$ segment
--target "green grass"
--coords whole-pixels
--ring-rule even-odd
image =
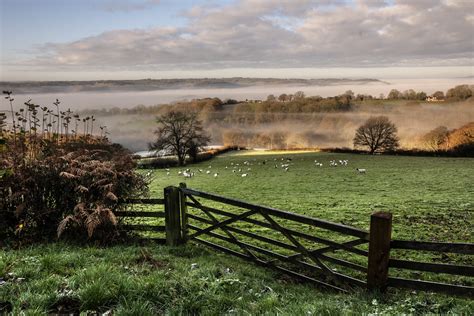
[[[368,294],[362,291],[351,294],[341,294],[320,290],[308,284],[301,284],[295,280],[192,244],[177,248],[153,245],[126,245],[104,248],[73,246],[61,243],[54,243],[47,245],[37,245],[25,249],[0,253],[0,275],[8,276],[5,284],[0,286],[0,302],[10,301],[14,306],[13,314],[39,315],[58,310],[58,306],[63,306],[63,311],[102,312],[113,310],[115,315],[197,314],[214,315],[220,314],[237,315],[257,314],[310,315],[410,314],[435,313],[471,314],[474,309],[474,302],[464,299],[419,292],[391,291],[389,295]]]
[[[380,210],[393,212],[393,238],[414,238],[444,241],[473,241],[472,229],[474,219],[474,160],[469,158],[408,157],[394,156],[340,154],[305,152],[306,153],[277,152],[273,154],[262,152],[243,151],[239,154],[228,154],[219,156],[211,161],[189,166],[197,175],[191,179],[185,179],[176,173],[185,168],[172,168],[168,177],[165,170],[153,170],[155,178],[151,186],[152,196],[163,196],[163,187],[170,185],[177,185],[181,182],[186,182],[188,187],[311,216],[342,223],[365,229],[369,228],[370,213]],[[329,160],[349,159],[348,167],[329,167]],[[250,174],[245,179],[237,173],[233,173],[231,164],[239,163],[244,172]],[[281,158],[292,158],[288,173],[281,169]],[[354,168],[367,168],[367,174],[358,174]],[[241,166],[245,160],[251,163],[251,170],[247,171],[248,166]],[[211,170],[211,174],[199,173],[198,169]],[[322,163],[324,167],[315,167],[314,159]],[[220,173],[217,178],[212,177],[215,172]],[[266,165],[260,164],[266,159]]]
[[[371,213],[381,210],[393,213],[392,238],[400,239],[451,242],[473,242],[474,212],[474,159],[465,158],[413,157],[399,156],[340,154],[308,152],[272,152],[243,151],[237,154],[233,153],[220,156],[211,161],[189,166],[197,175],[186,181],[188,187],[218,194],[360,228],[368,231]],[[447,256],[433,253],[394,250],[391,257],[428,262],[474,265],[474,257],[450,254]],[[427,273],[421,274],[392,268],[390,275],[473,286],[473,278]],[[155,178],[151,187],[153,196],[161,196],[163,187],[185,181],[177,172],[185,168],[172,168],[168,177],[165,170],[154,170]],[[335,241],[348,241],[352,238],[339,234],[284,220],[278,220],[283,226]],[[280,233],[241,222],[233,225],[242,229],[283,241],[287,241]],[[336,252],[333,257],[351,261],[363,266],[367,265],[367,258],[344,252]],[[204,200],[205,205],[239,213],[237,208]],[[365,274],[334,266],[341,272],[363,279]],[[348,160],[348,165],[332,167],[328,164],[333,160]],[[300,240],[304,244],[312,249],[322,246]],[[201,211],[190,208],[189,212],[206,218]],[[359,174],[355,168],[367,168],[366,174]],[[252,241],[257,245],[269,249],[269,244]],[[285,172],[280,164],[290,164],[289,171]],[[279,253],[289,255],[291,251],[278,249]],[[315,166],[315,159],[324,165],[320,167]],[[244,242],[251,241],[245,237],[238,237]],[[195,226],[206,227],[193,220]],[[260,215],[251,218],[264,220]],[[242,178],[241,173],[248,173],[247,177]],[[243,169],[240,173],[231,170]],[[367,250],[367,244],[360,247]],[[236,250],[232,245],[226,245]]]
[[[143,246],[133,244],[105,248],[72,246],[60,242],[17,250],[0,251],[0,277],[7,282],[0,286],[0,303],[7,301],[13,304],[15,314],[41,314],[58,310],[58,306],[69,306],[74,310],[104,312],[110,310],[119,315],[191,314],[277,314],[288,315],[393,314],[474,314],[474,304],[472,300],[438,294],[391,289],[387,295],[368,294],[362,290],[349,294],[340,294],[320,289],[272,271],[192,243],[176,248],[148,244]],[[317,153],[266,153],[242,151],[236,154],[226,154],[204,163],[188,166],[197,173],[195,177],[186,181],[189,187],[350,225],[368,230],[370,213],[376,210],[388,210],[394,213],[393,238],[426,240],[474,242],[472,234],[474,201],[474,159],[379,156]],[[177,185],[185,179],[176,173],[185,168],[172,168],[168,177],[165,170],[153,170],[155,178],[151,186],[152,197],[162,197],[164,186]],[[430,254],[407,254],[400,252],[394,254],[416,259],[472,264],[470,256],[452,256],[445,258]],[[445,276],[435,276],[429,279],[472,285],[471,279]],[[279,235],[253,226],[239,224],[246,229],[281,239]],[[329,160],[349,159],[348,167],[329,167]],[[233,173],[231,163],[239,165],[249,176],[245,178]],[[289,172],[284,172],[279,166],[287,156],[292,159]],[[311,232],[340,241],[343,237],[317,230]],[[305,226],[279,221],[295,229],[308,230]],[[367,168],[367,175],[358,175],[354,168]],[[325,164],[320,168],[313,165],[315,159]],[[199,173],[198,169],[211,170],[211,175]],[[236,208],[220,205],[223,209],[238,212]],[[350,259],[365,265],[363,257]],[[247,160],[252,166],[241,166]],[[217,178],[212,177],[215,172],[220,173]]]

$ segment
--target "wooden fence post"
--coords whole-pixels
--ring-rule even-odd
[[[166,244],[170,246],[176,246],[182,243],[182,236],[180,218],[180,192],[179,188],[170,186],[164,189],[165,209],[165,218]]]
[[[371,215],[368,264],[367,285],[369,290],[378,290],[382,292],[386,289],[388,281],[389,255],[390,251],[391,232],[392,220],[392,214],[387,212],[376,212]]]
[[[188,219],[187,212],[186,197],[183,191],[181,190],[179,191],[180,197],[180,204],[181,218],[181,222],[182,236],[183,242],[187,242],[189,229],[188,228]],[[179,185],[180,189],[183,188],[187,188],[186,183],[180,183]]]

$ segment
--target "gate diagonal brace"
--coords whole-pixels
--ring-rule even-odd
[[[319,266],[323,269],[323,271],[332,276],[334,275],[332,271],[323,263],[322,263],[320,259],[313,255],[300,243],[289,233],[285,230],[274,220],[267,214],[263,211],[261,213],[266,220],[277,230],[279,231],[297,247],[303,254],[307,256]]]
[[[246,247],[239,243],[238,239],[224,227],[221,227],[221,231],[222,230],[248,255],[252,257],[257,260],[259,259],[257,256]],[[204,212],[214,223],[215,224],[219,224],[219,221],[208,211],[203,208],[199,209]],[[203,205],[196,199],[192,196],[188,197],[196,204],[201,207],[203,207]]]
[[[323,254],[327,252],[334,252],[338,250],[344,250],[343,246],[348,246],[350,247],[355,244],[359,244],[366,241],[360,239],[357,239],[346,242],[339,244],[342,246],[339,248],[332,246],[324,247],[308,251],[312,254],[315,255]],[[298,254],[290,255],[289,258],[292,259],[297,259],[303,256],[304,255],[300,253]]]
[[[189,236],[189,238],[194,238],[203,234],[205,234],[213,230],[217,229],[235,222],[242,219],[250,216],[258,212],[254,210],[250,210],[250,211],[245,212],[236,216],[218,223],[214,225],[208,227]]]

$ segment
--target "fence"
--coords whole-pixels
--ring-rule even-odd
[[[390,213],[378,212],[371,215],[370,232],[349,226],[246,202],[188,188],[183,183],[178,187],[168,187],[164,189],[164,199],[155,201],[164,204],[165,211],[158,214],[165,217],[165,226],[159,228],[166,231],[166,244],[176,246],[189,241],[194,241],[224,252],[334,290],[347,291],[354,287],[365,287],[382,291],[389,287],[406,288],[470,296],[474,296],[473,278],[474,274],[474,265],[459,265],[399,259],[390,254],[391,250],[400,251],[433,252],[444,254],[451,253],[470,256],[474,254],[474,243],[446,243],[397,240],[391,238],[392,218]],[[436,282],[407,277],[410,273],[403,275],[404,271],[417,271],[461,277],[463,285],[450,282]],[[128,212],[119,216],[135,214]],[[137,216],[141,216],[144,212],[138,212]]]
[[[159,243],[163,243],[167,242],[162,233],[166,231],[166,224],[158,225],[157,226],[156,219],[165,218],[165,211],[157,211],[155,206],[160,205],[164,205],[164,199],[129,199],[121,202],[122,205],[131,205],[135,207],[134,209],[130,210],[115,211],[114,214],[118,217],[121,222],[121,228],[126,231],[142,232],[153,233],[144,237],[149,240],[153,240]],[[137,210],[137,205],[153,205],[154,211],[146,210]],[[159,236],[155,236],[157,232]]]

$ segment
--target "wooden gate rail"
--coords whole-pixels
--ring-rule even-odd
[[[274,208],[266,207],[238,200],[225,197],[215,194],[185,188],[181,188],[183,193],[189,196],[195,196],[238,207],[267,213],[270,215],[314,226],[357,237],[367,240],[369,235],[366,231],[346,225],[334,223],[327,221],[285,211],[279,210]]]
[[[146,211],[126,210],[124,211],[114,211],[114,215],[122,219],[125,218],[145,218],[149,219],[156,218],[165,218],[165,211]],[[165,225],[139,224],[123,224],[119,227],[127,231],[146,232],[165,232],[166,228]],[[133,199],[121,200],[119,204],[146,205],[164,205],[164,199],[149,198],[147,199]],[[146,240],[153,240],[159,243],[165,243],[165,238],[147,237]]]
[[[354,247],[361,244],[368,243],[368,240],[363,239],[359,239],[351,241],[344,243],[339,243],[329,240],[297,231],[287,228],[283,229],[294,236],[300,237],[313,242],[325,244],[329,246],[315,251],[316,252],[321,252],[321,253],[338,249],[343,249],[349,252],[365,256],[368,256],[368,252]],[[235,214],[221,210],[216,209],[208,206],[198,205],[192,202],[186,202],[186,205],[189,206],[200,209],[204,209],[208,211],[216,214],[230,217],[235,215]],[[272,225],[255,219],[245,218],[241,221],[272,229]],[[191,214],[187,215],[190,216]]]
[[[149,204],[165,204],[165,212],[154,212],[124,211],[116,212],[116,216],[139,217],[165,217],[165,226],[154,227],[160,231],[166,231],[166,244],[173,246],[192,240],[221,251],[255,263],[311,282],[324,287],[340,291],[348,291],[348,286],[365,287],[382,291],[388,287],[392,287],[439,292],[474,297],[474,286],[443,283],[390,276],[391,269],[461,276],[462,277],[474,277],[474,267],[469,265],[450,264],[407,260],[390,255],[390,249],[401,249],[413,251],[426,251],[467,255],[474,255],[474,243],[445,243],[391,239],[392,217],[390,213],[378,212],[371,215],[370,232],[349,226],[246,202],[188,188],[183,183],[178,187],[168,187],[164,189],[165,199],[141,199],[129,201],[130,203]],[[298,223],[343,235],[353,240],[338,242],[286,227],[287,222]],[[241,222],[265,228],[276,233],[270,237],[230,225]],[[337,252],[345,252],[366,258],[367,266],[328,255]],[[201,200],[208,200],[235,207],[243,211],[238,214],[202,204]],[[366,280],[346,274],[345,270],[364,275]],[[214,241],[223,241],[235,246],[233,250]],[[134,225],[138,228],[154,230],[153,225]],[[332,264],[343,267],[339,272],[327,265]],[[204,214],[189,213],[188,207],[197,210]],[[368,251],[356,247],[368,243]],[[250,218],[257,214],[264,219]],[[249,242],[258,240],[258,245]],[[272,247],[261,246],[261,242]],[[205,239],[204,236],[209,236],[212,240]],[[282,254],[276,250],[285,250]],[[280,224],[276,219],[283,219]],[[215,232],[219,230],[225,234]]]
[[[324,253],[337,250],[346,250],[359,255],[366,256],[368,252],[354,247],[367,242],[368,233],[364,231],[348,226],[334,223],[257,205],[204,192],[188,189],[184,185],[180,185],[181,191],[184,197],[180,199],[183,206],[190,207],[200,210],[207,215],[208,219],[186,212],[186,222],[191,219],[210,226],[203,228],[187,223],[185,228],[194,231],[187,237],[231,254],[238,253],[246,259],[262,264],[276,266],[276,261],[290,263],[320,274],[325,274],[328,282],[319,280],[319,285],[328,286],[331,282],[331,288],[341,289],[340,284],[342,283],[358,286],[365,286],[365,282],[356,278],[337,272],[327,266],[323,261],[332,263],[358,271],[367,272],[366,267],[340,259],[328,256]],[[332,231],[360,238],[348,242],[340,243],[293,230],[284,227],[274,220],[271,216]],[[273,230],[285,237],[286,242],[249,232],[229,225],[238,221],[242,221]],[[293,252],[293,254],[285,255],[239,240],[233,233],[270,244]],[[202,205],[196,198],[197,197],[230,205],[246,210],[242,214],[237,214]],[[238,246],[244,253],[239,252],[200,238],[203,234]],[[324,248],[308,249],[294,237],[300,237],[319,244],[323,244]],[[310,276],[292,270],[288,267],[278,266],[281,271],[292,271],[293,275],[303,276],[315,283],[316,279]],[[257,214],[262,215],[265,221],[249,218],[251,216]],[[269,261],[259,258],[258,254],[273,258]],[[212,214],[228,217],[219,221]],[[220,228],[227,236],[213,232]],[[304,262],[304,258],[310,259],[312,263]]]
[[[403,240],[395,240],[397,239],[391,241],[390,246],[393,249],[404,249],[424,251],[441,252],[455,253],[462,254],[474,255],[474,244],[470,243],[457,243],[435,242],[409,241]]]

